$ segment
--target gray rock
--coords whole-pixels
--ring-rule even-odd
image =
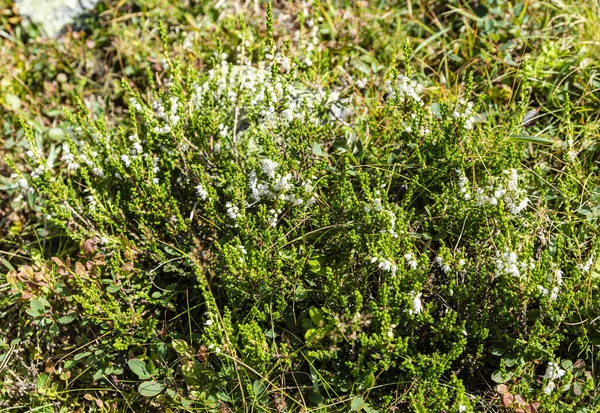
[[[99,0],[15,0],[15,4],[18,11],[21,16],[25,17],[40,27],[45,34],[50,37],[58,37],[65,26],[73,22],[75,18],[93,9]]]

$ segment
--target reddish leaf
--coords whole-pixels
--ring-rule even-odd
[[[75,267],[75,273],[80,276],[83,277],[87,277],[88,275],[86,268],[80,262],[76,262]]]
[[[504,406],[509,406],[513,403],[514,397],[512,394],[508,393],[502,395],[502,401]]]
[[[505,394],[509,393],[509,391],[508,387],[504,384],[501,384],[497,386],[497,392],[501,394]]]
[[[51,257],[51,258],[59,267],[63,267],[64,265],[63,261],[59,258],[57,257]]]
[[[516,396],[515,394],[515,401],[518,405],[522,405],[523,406],[528,405],[528,404],[524,399],[523,397],[517,394]]]
[[[87,254],[91,254],[97,250],[96,245],[94,241],[90,239],[84,241],[83,247],[86,253]]]

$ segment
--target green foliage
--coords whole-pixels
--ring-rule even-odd
[[[300,37],[279,43],[275,10],[267,4],[265,38],[258,38],[246,19],[223,20],[228,35],[203,52],[201,69],[189,55],[172,53],[173,33],[159,23],[160,60],[133,84],[124,80],[119,88],[125,109],[110,115],[89,109],[79,98],[65,113],[62,145],[47,149],[24,119],[20,127],[27,143],[26,168],[7,157],[7,164],[14,172],[12,191],[32,200],[43,223],[66,239],[71,250],[50,260],[40,253],[31,265],[15,267],[8,261],[6,278],[13,313],[26,320],[12,342],[0,341],[0,367],[22,359],[10,359],[16,348],[27,349],[27,358],[40,359],[45,343],[67,336],[61,357],[50,357],[31,383],[5,385],[7,401],[24,388],[34,390],[27,401],[34,407],[61,403],[69,392],[98,388],[99,395],[83,397],[100,409],[150,411],[159,407],[214,411],[478,411],[491,404],[520,410],[575,411],[598,405],[595,349],[600,343],[597,325],[599,276],[597,224],[600,196],[594,150],[586,149],[575,120],[577,109],[567,92],[558,98],[562,115],[548,125],[561,139],[535,135],[521,122],[536,86],[529,85],[531,67],[515,73],[515,91],[500,87],[481,97],[481,71],[465,76],[456,96],[447,96],[417,70],[417,58],[426,45],[399,44],[404,60],[398,67],[394,50],[386,64],[371,61],[371,69],[338,60],[339,50],[326,48],[324,39],[343,35],[323,3],[298,19]],[[475,46],[484,60],[488,38],[498,42],[514,35],[499,18],[503,12],[495,3],[479,17],[461,9],[463,16],[490,35]],[[510,21],[518,26],[529,19],[524,5],[513,7]],[[514,94],[521,97],[508,116],[499,110]],[[459,65],[465,58],[448,51],[446,58]]]

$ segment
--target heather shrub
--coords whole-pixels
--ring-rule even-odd
[[[494,403],[523,411],[582,411],[598,402],[593,373],[598,340],[597,181],[591,156],[577,146],[566,96],[560,142],[524,136],[521,125],[529,93],[525,80],[521,84],[521,102],[512,124],[498,125],[484,118],[485,108],[471,92],[472,81],[466,78],[459,99],[443,99],[406,65],[393,65],[379,77],[366,77],[350,70],[352,79],[335,78],[323,84],[320,74],[327,71],[328,54],[310,20],[297,44],[277,45],[272,39],[269,19],[266,40],[250,44],[242,35],[232,55],[217,49],[207,71],[196,71],[193,65],[164,56],[160,71],[148,73],[148,90],[125,83],[129,112],[121,118],[97,117],[81,104],[78,111],[64,113],[67,135],[57,157],[49,157],[27,126],[29,174],[13,166],[22,193],[40,204],[47,221],[80,248],[78,258],[46,260],[38,277],[64,293],[53,300],[27,285],[28,274],[13,272],[10,284],[32,320],[32,334],[41,329],[58,336],[78,322],[90,330],[83,349],[62,356],[38,383],[44,392],[36,397],[52,400],[77,376],[86,387],[116,376],[123,387],[115,389],[126,402],[152,409],[158,405],[212,411],[478,411],[489,390],[495,391]]]

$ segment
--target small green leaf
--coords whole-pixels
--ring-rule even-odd
[[[138,387],[138,391],[142,396],[147,397],[153,397],[161,393],[164,388],[163,385],[155,381],[148,381],[140,383]]]
[[[175,339],[172,341],[172,345],[177,354],[182,355],[186,354],[188,347],[187,342],[181,339]]]
[[[326,324],[324,319],[318,309],[313,306],[312,305],[309,309],[309,315],[312,321],[316,326],[321,327],[325,325]]]
[[[364,405],[364,399],[361,397],[357,397],[353,399],[351,403],[351,410],[354,411],[358,411],[362,409]]]
[[[37,313],[41,314],[45,313],[45,311],[43,303],[39,300],[37,299],[35,299],[30,302],[30,307],[32,311]]]
[[[325,154],[321,146],[316,142],[314,142],[312,146],[312,151],[314,155],[319,157],[323,157]]]
[[[60,324],[68,324],[72,322],[75,318],[75,317],[71,315],[68,315],[66,316],[61,317],[56,321]]]
[[[562,367],[566,370],[568,371],[572,371],[573,369],[573,362],[570,360],[566,359],[561,362]]]
[[[112,284],[108,286],[106,290],[110,293],[114,293],[120,290],[121,287],[118,285]]]
[[[45,373],[38,375],[36,379],[36,388],[39,390],[47,385],[47,384],[49,380],[49,375],[48,373]]]
[[[495,382],[500,384],[508,382],[511,378],[512,378],[513,374],[512,372],[507,372],[504,376],[501,371],[497,371],[492,374],[492,375],[491,379]]]
[[[14,267],[13,267],[11,263],[4,258],[0,258],[0,262],[7,268],[12,271],[15,271]]]
[[[135,375],[136,374],[140,379],[144,380],[147,379],[151,377],[147,369],[146,363],[144,361],[137,359],[132,359],[127,362],[127,363],[129,367]]]
[[[262,381],[256,380],[253,384],[253,390],[255,395],[258,400],[262,401],[266,401],[267,397],[267,391],[266,387]]]

